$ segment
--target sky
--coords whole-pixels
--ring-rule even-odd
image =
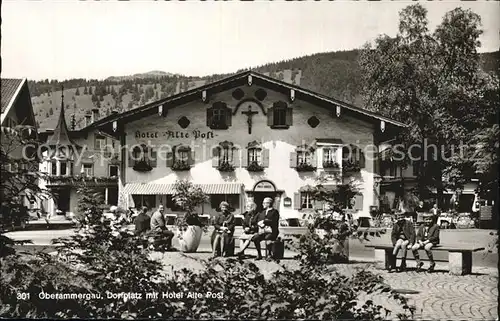
[[[405,1],[390,1],[375,2],[359,1],[311,2],[257,1],[253,2],[189,1],[185,2],[141,1],[126,2],[108,1],[84,1],[68,0],[60,1],[3,0],[1,6],[2,21],[1,34],[2,78],[27,78],[31,80],[50,79],[89,78],[103,79],[110,76],[119,76],[156,70],[193,76],[200,76],[234,72],[241,69],[316,53],[360,48],[364,43],[374,40],[379,34],[396,35],[400,10],[415,2]],[[469,8],[481,16],[484,33],[481,37],[482,46],[479,51],[484,52],[497,51],[500,46],[500,19],[500,1],[438,1],[422,3],[427,9],[431,31],[442,21],[443,14],[457,7]]]

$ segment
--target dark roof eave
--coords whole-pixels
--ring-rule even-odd
[[[139,114],[154,115],[156,111],[148,111],[148,109],[152,109],[161,105],[172,103],[172,105],[165,107],[170,108],[192,101],[192,99],[201,99],[200,93],[206,89],[208,96],[210,92],[222,91],[221,88],[214,90],[214,89],[234,82],[250,75],[255,78],[254,82],[261,83],[265,82],[277,85],[282,88],[293,89],[297,92],[296,97],[310,97],[328,104],[329,105],[339,105],[349,111],[358,113],[370,118],[375,118],[386,122],[388,125],[400,128],[406,128],[408,125],[388,118],[378,114],[352,105],[300,87],[280,81],[252,71],[244,71],[244,72],[225,78],[221,80],[192,89],[145,105],[125,112],[120,114],[110,115],[80,130],[83,131],[105,125],[117,120],[130,119]]]

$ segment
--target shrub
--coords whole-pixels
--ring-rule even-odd
[[[174,191],[173,199],[177,204],[180,207],[186,212],[184,216],[178,219],[177,226],[182,229],[189,225],[193,225],[197,226],[204,227],[204,225],[195,211],[197,207],[203,204],[208,201],[208,196],[199,188],[194,187],[192,183],[186,180],[178,180],[174,185]]]
[[[285,267],[266,278],[254,263],[242,262],[235,259],[203,261],[204,269],[196,273],[185,268],[167,277],[162,276],[162,265],[150,259],[148,250],[142,246],[143,240],[129,233],[116,221],[103,219],[100,201],[92,190],[82,189],[79,207],[84,214],[81,229],[68,240],[63,240],[64,245],[57,256],[40,254],[27,259],[17,255],[2,259],[1,297],[0,316],[39,318],[118,318],[135,319],[139,318],[250,319],[323,319],[384,320],[390,311],[370,301],[361,301],[360,295],[365,293],[374,295],[386,293],[399,302],[406,311],[401,317],[407,317],[412,311],[407,305],[406,299],[393,291],[383,281],[381,277],[360,269],[350,276],[342,275],[332,268],[322,264],[304,264],[294,271]],[[39,300],[34,298],[42,291],[49,293],[84,293],[90,295],[101,295],[101,299]],[[141,293],[141,297],[107,298],[107,291],[114,293]],[[161,298],[162,292],[183,293],[183,298],[177,299]],[[16,300],[16,293],[32,293],[31,300]],[[145,293],[160,292],[157,302],[145,297]],[[193,188],[186,183],[178,183],[189,191]],[[189,297],[189,293],[199,293],[201,297]]]

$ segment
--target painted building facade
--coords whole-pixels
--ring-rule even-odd
[[[252,199],[260,206],[264,197],[273,197],[282,217],[298,217],[321,206],[312,200],[306,190],[320,182],[324,185],[334,185],[353,180],[361,191],[352,204],[355,209],[368,213],[370,206],[378,205],[376,156],[378,144],[393,137],[404,125],[381,116],[251,71],[248,71],[147,105],[118,115],[112,115],[97,122],[91,126],[120,140],[122,162],[119,180],[119,205],[126,208],[145,205],[153,209],[164,204],[167,213],[179,213],[179,209],[172,200],[174,182],[181,179],[188,180],[210,195],[210,201],[199,208],[198,213],[214,214],[222,200],[228,201],[237,214],[244,211],[244,204]]]

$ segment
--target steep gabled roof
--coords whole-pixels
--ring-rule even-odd
[[[8,108],[13,104],[17,95],[20,91],[25,80],[26,79],[13,79],[3,78],[0,80],[1,88],[1,113],[6,112]]]
[[[65,118],[64,105],[64,95],[62,94],[60,113],[57,125],[51,137],[47,141],[47,145],[52,147],[73,146],[78,147],[77,143],[74,143],[69,134]]]
[[[89,127],[98,127],[108,125],[117,119],[126,122],[149,116],[157,113],[157,107],[161,105],[166,109],[181,105],[201,99],[201,93],[206,90],[207,96],[246,84],[249,76],[252,76],[252,83],[259,86],[287,94],[293,89],[295,92],[296,99],[308,101],[317,105],[323,106],[335,111],[334,107],[339,106],[350,113],[356,114],[359,117],[371,121],[383,121],[392,126],[400,128],[407,127],[402,123],[383,116],[377,113],[369,111],[318,93],[302,88],[298,86],[286,83],[253,71],[249,70],[234,75],[215,82],[186,91],[145,105],[122,113],[108,116],[88,126]]]

